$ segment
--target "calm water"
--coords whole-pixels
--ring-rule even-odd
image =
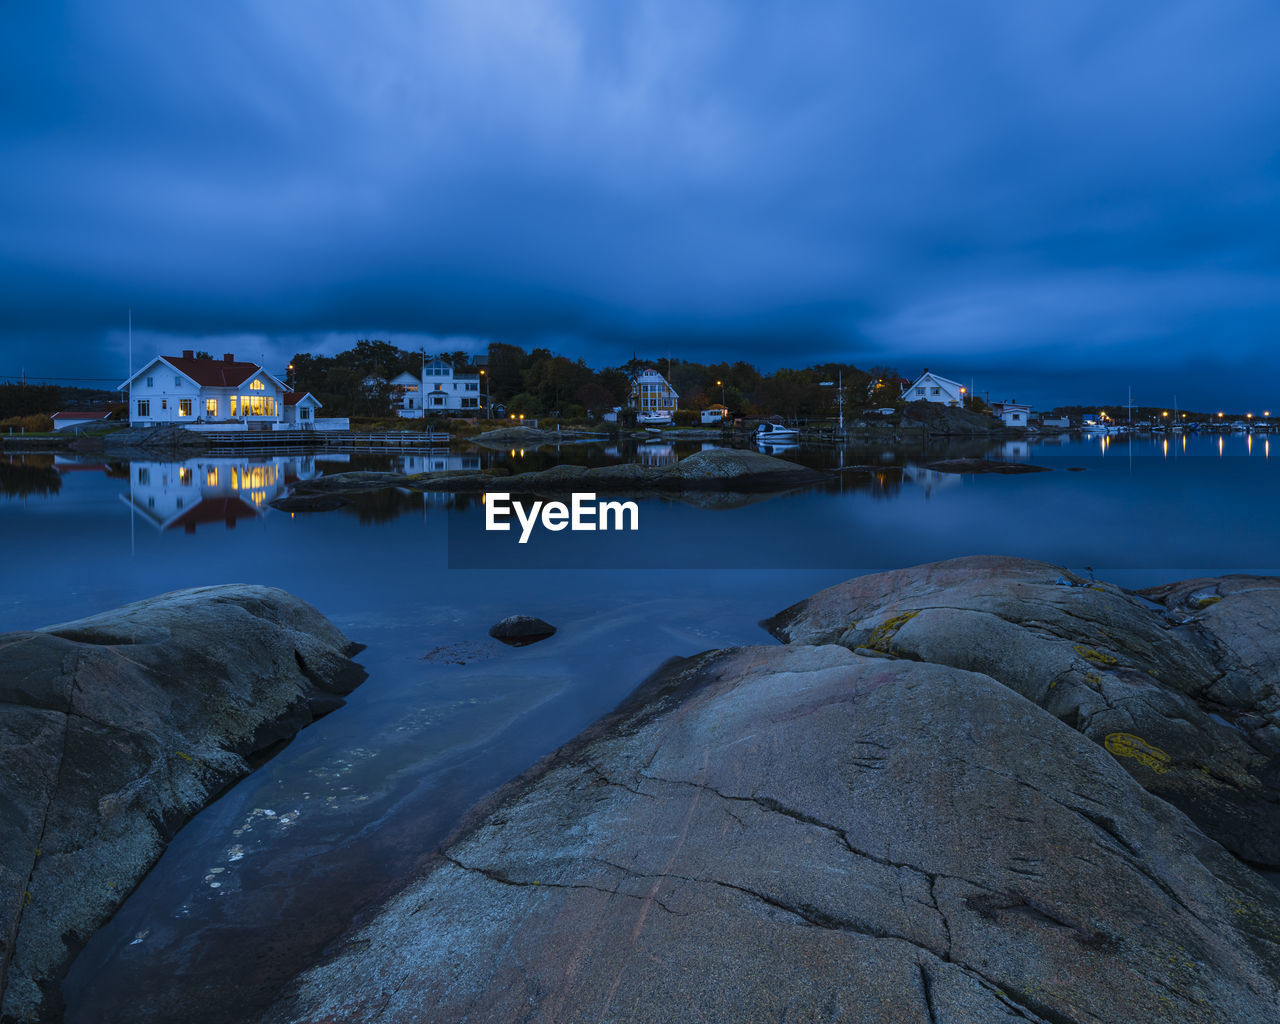
[[[0,534],[6,543],[0,621],[5,630],[46,625],[182,586],[249,581],[284,587],[314,604],[368,649],[360,659],[371,675],[345,707],[304,732],[272,762],[224,795],[183,830],[155,869],[81,955],[65,987],[72,1022],[249,1019],[271,992],[421,861],[467,806],[607,711],[666,658],[735,643],[771,643],[756,621],[851,574],[980,552],[1041,558],[1132,586],[1210,572],[1280,571],[1280,548],[1268,511],[1280,495],[1280,447],[1272,460],[1268,437],[1235,436],[959,445],[918,457],[879,451],[795,450],[782,455],[833,471],[828,486],[721,507],[646,498],[638,534],[542,534],[521,547],[512,535],[485,534],[479,501],[395,491],[366,496],[335,512],[290,516],[267,506],[295,480],[356,468],[492,465],[535,469],[561,460],[593,464],[629,459],[662,465],[701,446],[566,446],[559,451],[484,451],[398,460],[342,456],[117,464],[39,456],[0,457]],[[1013,476],[954,476],[924,468],[935,458],[979,454],[1048,466],[1050,472]],[[561,628],[552,641],[509,650],[486,637],[488,625],[513,612],[539,615]]]

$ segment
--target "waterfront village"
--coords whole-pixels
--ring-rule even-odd
[[[447,422],[498,420],[622,428],[738,428],[766,440],[794,440],[806,434],[832,435],[862,428],[924,424],[952,434],[987,425],[1026,432],[1084,430],[1102,433],[1271,429],[1270,412],[1199,412],[1131,403],[1038,410],[1011,397],[995,399],[928,367],[908,378],[891,368],[828,364],[764,374],[746,362],[707,365],[669,358],[656,363],[635,359],[620,367],[598,370],[538,348],[528,353],[513,345],[492,344],[485,353],[412,353],[380,341],[364,341],[332,358],[299,353],[281,370],[225,352],[220,356],[189,349],[177,354],[158,354],[129,374],[113,394],[22,382],[0,383],[0,432],[82,431],[128,424],[135,428],[178,427],[197,433],[280,431],[447,430]],[[938,417],[943,409],[978,415],[978,420]]]

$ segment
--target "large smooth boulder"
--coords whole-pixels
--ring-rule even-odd
[[[41,629],[0,635],[0,1017],[6,1022],[51,1019],[60,1011],[57,983],[75,953],[156,862],[174,832],[224,787],[249,772],[249,761],[335,706],[365,675],[348,657],[359,649],[314,608],[282,590],[237,584],[178,591],[84,619]]]
[[[1280,1007],[1280,903],[1277,893],[1168,804],[1150,795],[1102,748],[989,676],[916,661],[864,657],[837,645],[723,650],[669,665],[618,710],[506,789],[444,848],[435,865],[296,983],[265,1018],[271,1024],[454,1022],[886,1021],[1271,1023]]]
[[[1242,859],[1267,869],[1280,867],[1280,581],[1241,577],[1193,581],[1137,595],[1045,563],[1010,558],[970,557],[856,578],[812,596],[762,624],[788,643],[836,644],[868,654],[915,660],[983,672],[1028,698],[1100,745],[1145,788],[1186,812],[1202,829]]]

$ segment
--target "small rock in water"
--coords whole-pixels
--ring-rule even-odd
[[[488,634],[493,637],[512,646],[521,646],[534,643],[552,636],[557,628],[534,616],[516,615],[505,618],[491,627]]]

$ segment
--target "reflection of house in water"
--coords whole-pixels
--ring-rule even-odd
[[[656,468],[675,464],[678,460],[674,446],[669,443],[640,443],[636,449],[639,465]]]
[[[458,455],[442,450],[399,456],[399,471],[409,475],[427,472],[470,470],[479,471],[482,467],[481,457],[476,454]],[[423,491],[415,493],[415,501],[420,501],[424,514],[428,505],[443,506],[455,505],[458,497],[449,492]],[[363,522],[371,515],[367,501],[363,506],[360,500],[352,500]],[[395,514],[382,517],[387,519],[394,518]]]
[[[400,471],[409,474],[450,470],[481,470],[481,460],[479,455],[455,455],[444,451],[418,454],[410,454],[400,457]]]
[[[1014,441],[1007,441],[1002,445],[1001,452],[1002,456],[1006,457],[1025,458],[1029,456],[1029,445],[1027,441],[1023,440],[1016,440]]]
[[[920,487],[928,499],[935,490],[960,486],[963,482],[961,473],[946,473],[925,468],[916,464],[908,463],[903,467],[902,478],[904,482],[910,482]]]
[[[134,462],[130,465],[129,492],[120,496],[122,501],[162,530],[180,528],[193,534],[199,525],[222,522],[230,530],[238,521],[257,518],[265,514],[270,501],[282,495],[291,484],[317,475],[314,458],[307,456],[289,456],[262,461],[248,462],[242,459],[200,457],[181,462]]]

